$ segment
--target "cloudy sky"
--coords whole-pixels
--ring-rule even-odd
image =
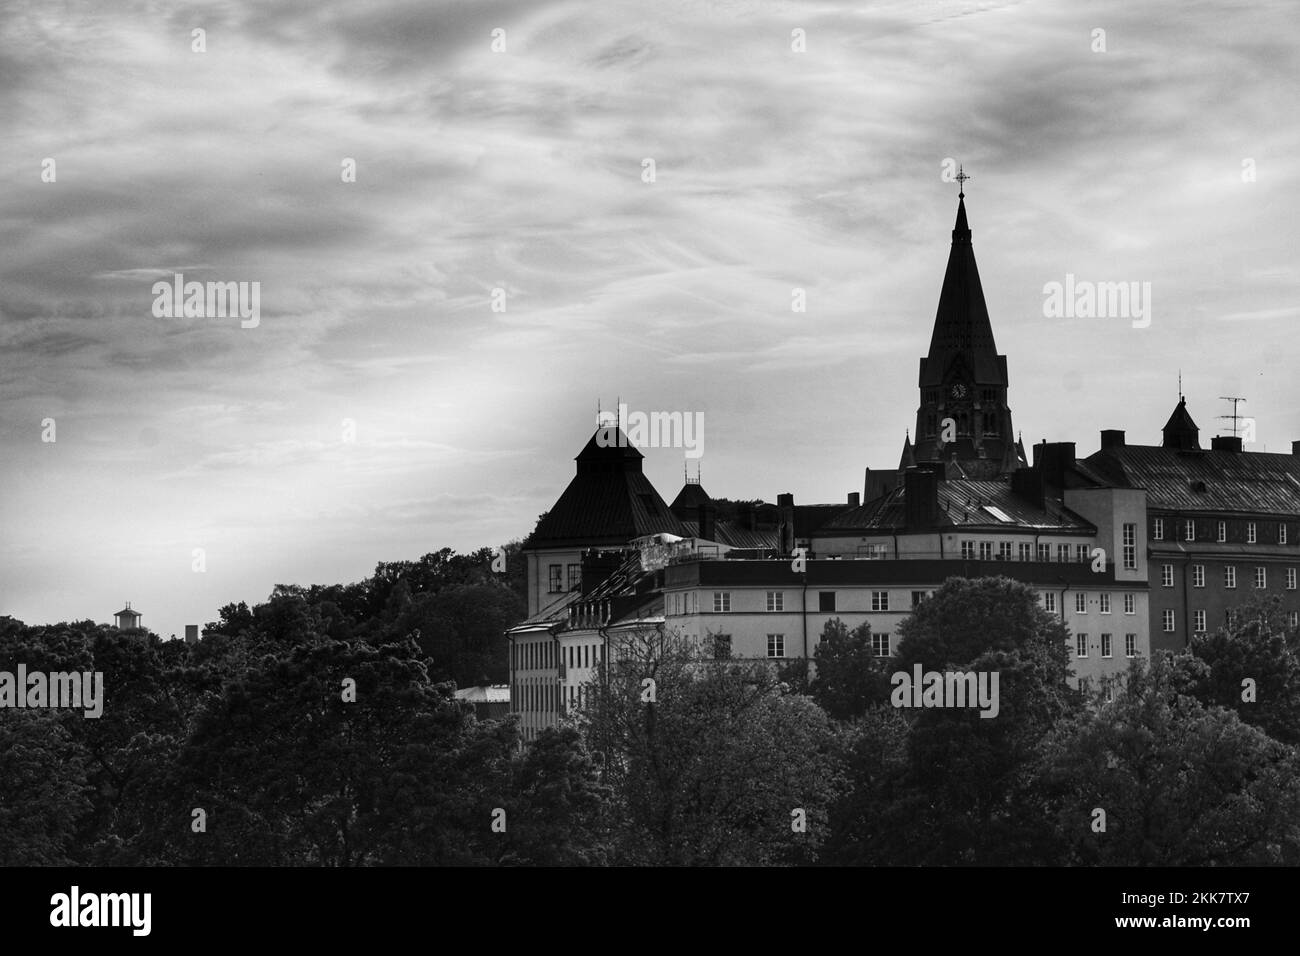
[[[128,598],[164,637],[213,618],[222,603],[264,600],[274,584],[357,581],[382,560],[410,559],[446,545],[463,551],[524,536],[565,487],[601,404],[704,414],[703,485],[715,496],[835,502],[861,486],[863,466],[893,466],[917,405],[917,360],[927,349],[958,198],[944,161],[964,163],[970,223],[999,349],[1008,355],[1014,421],[1026,441],[1071,440],[1091,454],[1100,428],[1127,428],[1130,441],[1153,443],[1176,400],[1178,369],[1204,439],[1234,394],[1256,418],[1256,448],[1282,451],[1300,434],[1300,388],[1295,379],[1300,128],[1295,118],[1300,27],[1291,0],[963,2],[959,0],[459,0],[294,0],[197,4],[128,1],[5,5],[0,22],[0,611],[30,622],[110,618]],[[260,282],[260,324],[243,329],[238,318],[155,318],[153,282],[180,273],[190,280]],[[1044,285],[1070,274],[1079,280],[1151,282],[1151,320],[1044,317]],[[646,472],[670,500],[681,483],[682,451],[647,448]],[[792,312],[792,289],[806,289],[807,311]]]

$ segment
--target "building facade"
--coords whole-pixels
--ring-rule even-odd
[[[1073,680],[1095,682],[1124,673],[1132,659],[1186,648],[1190,634],[1217,627],[1243,598],[1255,592],[1283,593],[1293,623],[1300,614],[1300,442],[1286,455],[1245,453],[1239,440],[1218,438],[1204,451],[1183,400],[1166,425],[1161,446],[1127,446],[1123,431],[1103,430],[1099,452],[1079,460],[1073,442],[1039,443],[1031,466],[1012,424],[1007,357],[998,353],[972,247],[963,194],[959,206],[928,354],[920,360],[915,443],[905,434],[898,468],[865,470],[863,489],[834,504],[796,504],[792,493],[779,494],[776,504],[717,501],[689,479],[669,507],[641,472],[642,455],[625,440],[599,443],[600,426],[579,455],[575,478],[524,544],[529,584],[528,619],[510,630],[510,699],[528,740],[583,703],[587,686],[628,636],[648,628],[683,635],[715,659],[812,660],[827,621],[870,625],[874,651],[884,659],[894,652],[901,622],[950,577],[1006,576],[1035,589],[1043,608],[1067,625]]]

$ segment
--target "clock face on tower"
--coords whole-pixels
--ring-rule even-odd
[[[966,397],[967,391],[965,385],[959,383],[952,385],[951,394],[954,399],[962,399]]]

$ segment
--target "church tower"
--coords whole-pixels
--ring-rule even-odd
[[[917,438],[912,452],[916,462],[947,462],[948,477],[991,478],[1026,465],[1013,433],[1011,413],[1007,403],[1008,375],[1006,357],[998,354],[975,260],[964,202],[964,182],[970,178],[959,172],[958,179],[962,186],[949,259],[943,282],[928,355],[920,360],[919,379],[920,398],[916,426]]]

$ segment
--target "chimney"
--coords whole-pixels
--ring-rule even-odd
[[[184,640],[187,645],[192,645],[198,642],[198,625],[188,623],[185,627],[185,636]]]
[[[856,492],[852,492],[848,494],[847,500],[847,504],[852,507],[859,507],[861,502],[860,494]]]
[[[909,468],[904,473],[905,522],[907,532],[925,530],[936,526],[938,515],[938,477],[931,469]]]
[[[1220,451],[1235,452],[1239,453],[1243,451],[1243,439],[1239,436],[1214,436],[1211,440],[1211,450]]]
[[[715,533],[716,506],[711,502],[700,503],[697,510],[698,516],[698,537],[710,541],[716,540]]]
[[[1300,441],[1293,440],[1292,445],[1292,456],[1300,456]]]
[[[1124,447],[1126,443],[1124,430],[1107,429],[1101,431],[1101,450],[1119,447]]]
[[[791,554],[795,546],[795,516],[794,497],[792,493],[780,493],[777,500],[780,532],[780,550],[782,554]]]
[[[1071,442],[1048,443],[1044,441],[1034,448],[1034,466],[1041,470],[1044,484],[1056,488],[1063,488],[1065,472],[1075,464],[1075,443]]]
[[[1046,498],[1042,470],[1037,467],[1017,469],[1011,475],[1011,486],[1014,494],[1032,503],[1040,509],[1044,509],[1046,505]]]

